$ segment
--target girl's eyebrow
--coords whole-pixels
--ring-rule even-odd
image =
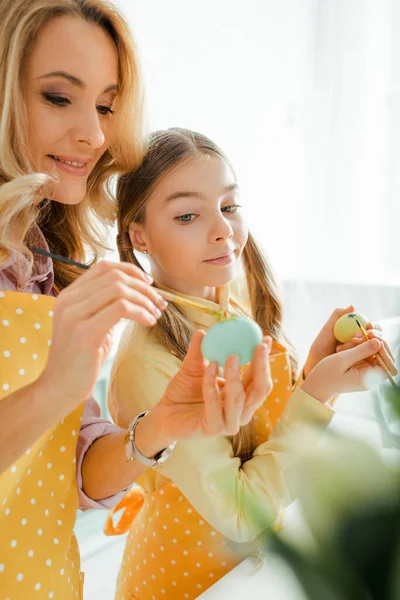
[[[165,198],[166,202],[180,198],[186,198],[205,199],[204,195],[197,192],[191,191],[180,191],[171,194]],[[236,184],[238,183],[234,183],[229,185],[222,189],[221,195],[224,195],[230,192],[238,189],[240,187]]]
[[[81,88],[85,88],[86,84],[80,79],[75,76],[68,73],[64,71],[55,71],[48,73],[37,78],[40,79],[55,77],[59,77],[63,78],[67,80],[74,85]],[[117,84],[111,84],[105,88],[103,93],[107,93],[111,91],[118,91],[119,87]]]

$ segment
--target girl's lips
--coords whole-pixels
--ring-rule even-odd
[[[235,256],[234,252],[230,252],[229,254],[214,259],[203,261],[211,265],[220,266],[225,266],[230,264],[233,263]]]
[[[59,169],[71,175],[82,177],[87,177],[89,171],[88,168],[88,159],[67,158],[50,155],[48,155],[54,165]],[[66,160],[80,164],[74,165],[64,162],[62,162]]]

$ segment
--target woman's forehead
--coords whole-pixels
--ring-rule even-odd
[[[98,25],[87,22],[80,18],[68,16],[61,16],[53,19],[43,27],[39,33],[30,53],[27,63],[28,77],[35,79],[54,72],[64,72],[71,75],[88,86],[97,86],[101,91],[112,84],[118,84],[118,54],[115,44],[107,32]]]

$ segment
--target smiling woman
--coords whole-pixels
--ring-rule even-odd
[[[33,47],[27,62],[25,95],[29,126],[29,136],[32,140],[30,151],[35,170],[52,174],[58,182],[51,194],[52,199],[67,204],[78,204],[86,194],[87,180],[96,163],[110,145],[112,105],[118,88],[118,56],[116,47],[109,35],[97,26],[75,18],[66,16],[52,20],[43,30],[42,34]],[[98,70],[99,61],[103,68]],[[82,51],[84,45],[88,50]]]
[[[0,64],[0,80],[5,83],[0,91],[1,118],[0,127],[0,204],[7,220],[0,219],[0,259],[5,259],[10,248],[32,265],[32,257],[25,243],[21,243],[34,221],[41,220],[50,237],[49,241],[55,250],[77,260],[84,260],[84,246],[88,248],[95,259],[104,247],[104,227],[112,222],[114,214],[113,201],[105,185],[110,175],[138,162],[143,154],[142,117],[143,94],[135,47],[125,22],[111,6],[105,7],[99,2],[78,3],[71,0],[27,2],[20,0],[12,3],[2,2],[0,9],[1,24],[0,45],[2,56]],[[55,278],[58,286],[62,287],[76,278],[76,272],[63,265],[55,265]],[[91,226],[88,211],[97,219],[96,227]],[[57,201],[51,203],[43,202],[44,197]]]
[[[202,333],[195,335],[187,360],[168,390],[150,411],[138,414],[132,424],[121,429],[100,417],[100,409],[91,395],[111,348],[113,327],[122,319],[130,319],[147,327],[156,324],[167,304],[151,285],[152,280],[134,265],[96,260],[107,239],[102,227],[114,222],[114,199],[107,187],[112,175],[139,165],[143,157],[141,86],[136,51],[125,21],[109,3],[102,0],[0,0],[0,296],[0,424],[0,586],[2,597],[70,600],[83,598],[78,549],[73,529],[78,508],[109,508],[117,504],[125,491],[146,466],[164,462],[174,447],[173,441],[212,435],[225,435],[246,410],[254,411],[265,392],[246,393],[239,374],[232,370],[229,408],[223,406],[213,370],[205,364],[200,351]],[[259,379],[267,368],[266,348],[260,345],[254,372]],[[85,262],[85,249],[92,253],[91,269],[81,270],[75,262]],[[51,263],[49,245],[54,253],[70,260]],[[231,401],[240,392],[244,402],[239,406]],[[271,382],[263,377],[261,388],[269,388]],[[32,257],[33,246],[41,252]],[[187,383],[183,394],[181,378]]]

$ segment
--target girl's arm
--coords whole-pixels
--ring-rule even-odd
[[[303,385],[303,389],[297,388],[292,395],[279,421],[273,430],[268,441],[258,446],[250,459],[242,464],[239,458],[233,457],[231,444],[225,437],[217,436],[207,439],[191,440],[179,443],[167,461],[157,469],[163,475],[172,479],[200,514],[216,529],[235,542],[250,542],[263,530],[276,521],[280,510],[292,500],[285,479],[290,467],[299,459],[298,449],[305,445],[310,449],[310,443],[315,446],[334,413],[325,403],[338,393],[363,389],[363,378],[373,367],[365,365],[365,359],[380,350],[380,341],[372,340],[358,347],[325,359],[311,372]],[[112,380],[110,399],[110,409],[116,421],[126,422],[138,410],[148,410],[156,400],[165,394],[170,380],[179,365],[179,361],[169,354],[160,352],[158,358],[155,352],[150,356],[130,356],[119,366]]]
[[[216,529],[229,538],[237,542],[247,542],[253,540],[267,525],[276,520],[280,510],[290,499],[283,477],[284,471],[295,461],[294,445],[301,434],[303,423],[308,429],[313,422],[326,428],[333,413],[331,409],[298,388],[292,396],[279,423],[274,429],[268,442],[257,447],[252,459],[242,464],[239,458],[233,458],[231,442],[224,436],[180,442],[166,462],[157,469],[161,474],[173,480],[199,513]],[[112,379],[109,398],[109,409],[116,423],[123,427],[140,411],[149,410],[164,393],[171,379],[179,368],[180,363],[176,358],[161,350],[157,349],[148,356],[133,355],[126,359],[117,369]]]

